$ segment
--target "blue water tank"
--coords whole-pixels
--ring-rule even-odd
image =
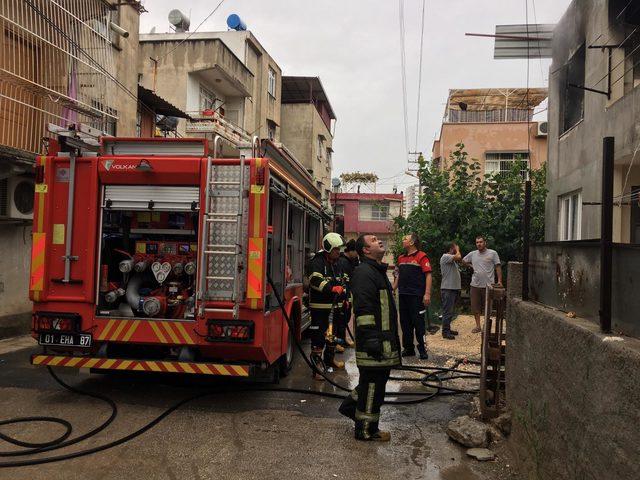
[[[228,28],[234,30],[240,31],[244,31],[248,28],[247,27],[246,23],[236,14],[232,14],[228,16],[227,21]]]

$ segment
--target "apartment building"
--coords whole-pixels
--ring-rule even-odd
[[[433,164],[443,169],[448,167],[451,153],[457,149],[456,144],[463,143],[469,159],[477,159],[481,167],[480,175],[490,174],[494,175],[509,170],[515,162],[522,162],[523,176],[528,168],[537,169],[547,161],[547,123],[533,121],[534,109],[549,96],[546,88],[487,88],[485,89],[464,89],[450,90],[439,138],[433,143],[432,156]]]
[[[405,189],[404,194],[404,215],[407,216],[411,213],[412,210],[418,206],[419,200],[419,185],[415,184],[416,185],[410,185]]]
[[[388,252],[383,260],[385,263],[394,264],[394,259],[392,254],[393,244],[393,236],[392,231],[394,223],[393,218],[403,215],[403,206],[404,198],[402,193],[331,193],[331,201],[336,217],[336,231],[343,235],[345,239],[357,238],[361,233],[372,233],[385,243]]]
[[[613,242],[640,244],[640,89],[640,4],[626,0],[574,0],[555,29],[552,44],[553,60],[550,77],[549,114],[549,156],[547,182],[549,192],[546,205],[546,228],[545,237],[547,241],[591,239],[600,237],[603,138],[609,136],[615,138],[614,203]]]
[[[140,51],[138,64],[139,80],[143,87],[152,91],[179,109],[185,111],[190,118],[178,121],[177,134],[213,139],[217,134],[223,138],[223,155],[237,155],[237,146],[243,143],[250,142],[253,136],[278,142],[280,137],[281,69],[250,31],[232,31],[220,32],[197,32],[153,33],[140,35]]]
[[[73,2],[0,2],[0,250],[7,253],[0,257],[0,335],[21,331],[29,324],[31,305],[28,299],[28,278],[31,241],[34,182],[31,173],[36,156],[43,153],[48,132],[47,125],[52,124],[61,127],[82,123],[111,134],[134,135],[137,104],[137,72],[133,58],[137,53],[139,14],[144,10],[140,2],[133,0],[77,0]]]
[[[282,80],[282,117],[281,140],[286,146],[313,176],[317,187],[322,193],[323,201],[327,204],[331,194],[331,184],[333,141],[333,128],[336,117],[325,90],[319,77],[284,76]]]

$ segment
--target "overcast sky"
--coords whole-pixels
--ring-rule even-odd
[[[394,183],[401,189],[412,182],[412,178],[403,174],[406,165],[400,58],[399,5],[397,0],[225,0],[221,7],[198,31],[226,30],[226,17],[237,12],[282,69],[284,75],[320,76],[338,120],[334,139],[333,176],[350,171],[375,172],[381,178],[378,191],[390,191]],[[464,36],[466,32],[494,33],[496,24],[525,24],[525,0],[427,0],[426,6],[420,115],[417,149],[426,153],[431,151],[432,142],[438,133],[448,92],[450,88],[526,87],[526,60],[493,60],[493,39]],[[410,150],[415,148],[419,47],[422,0],[404,0],[407,92]],[[150,11],[141,16],[140,33],[147,33],[155,26],[157,32],[169,31],[168,11],[179,8],[191,16],[192,31],[218,4],[217,0],[193,0],[186,2],[171,0],[146,0],[145,7]],[[529,23],[557,23],[571,0],[529,0]],[[549,61],[530,60],[530,87],[547,86]]]

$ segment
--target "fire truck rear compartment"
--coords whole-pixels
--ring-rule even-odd
[[[197,240],[198,218],[197,187],[176,187],[106,186],[100,228],[101,241],[98,274],[98,288],[96,302],[96,315],[100,317],[129,317],[182,320],[194,318],[197,265]]]

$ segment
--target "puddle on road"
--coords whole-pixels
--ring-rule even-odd
[[[456,465],[444,469],[440,472],[441,480],[481,480],[468,466],[464,465]]]

